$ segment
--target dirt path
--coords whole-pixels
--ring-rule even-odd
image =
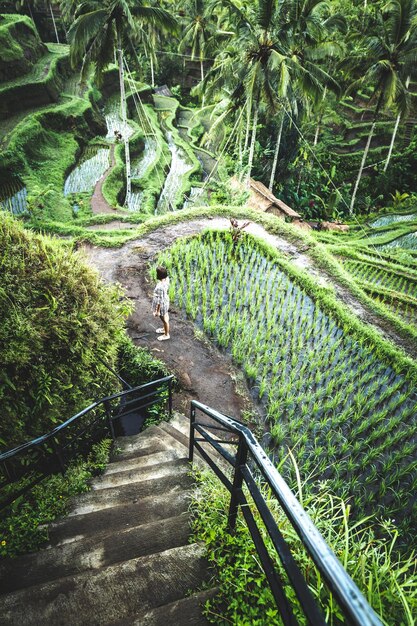
[[[112,144],[110,150],[110,165],[103,175],[96,184],[93,195],[91,199],[91,206],[93,214],[110,213],[118,213],[120,216],[120,212],[110,206],[104,197],[102,190],[103,185],[106,179],[114,168],[115,166],[115,156],[114,154],[115,146],[116,145]]]
[[[128,296],[134,303],[135,309],[128,321],[128,332],[136,344],[148,348],[176,374],[182,384],[183,390],[176,399],[176,409],[187,412],[190,398],[195,398],[229,415],[239,418],[244,410],[257,414],[258,409],[250,398],[250,392],[240,372],[233,365],[229,356],[219,350],[209,342],[195,336],[194,324],[185,318],[175,307],[171,308],[171,340],[159,343],[155,330],[158,324],[151,314],[151,302],[153,287],[148,278],[148,268],[160,251],[170,246],[177,238],[197,233],[206,228],[229,228],[229,220],[222,218],[196,220],[159,229],[142,238],[126,244],[121,249],[109,249],[85,245],[84,250],[90,263],[99,270],[105,282],[118,282],[124,287]],[[311,259],[305,254],[306,250],[298,248],[284,239],[269,234],[259,225],[251,223],[246,231],[262,238],[289,256],[295,265],[306,269],[322,284],[334,284],[330,278],[313,266]],[[337,294],[363,321],[378,324],[379,319],[355,300],[348,290],[336,285]],[[393,334],[390,338],[401,344],[401,340]]]

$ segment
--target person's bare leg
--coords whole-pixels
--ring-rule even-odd
[[[170,331],[169,322],[169,317],[167,313],[162,320],[163,325],[164,329],[164,333],[159,336],[158,340],[162,341],[170,338],[169,329]]]
[[[169,335],[169,321],[165,321],[164,319],[163,323],[164,329],[164,333],[165,335]]]

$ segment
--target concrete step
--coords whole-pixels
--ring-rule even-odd
[[[157,465],[178,459],[184,456],[179,449],[174,448],[168,449],[163,450],[159,450],[149,454],[119,461],[116,456],[114,459],[107,467],[103,475],[106,476],[119,472],[129,471],[146,467]]]
[[[179,446],[179,442],[175,439],[168,437],[166,432],[158,426],[154,425],[139,434],[134,436],[118,438],[115,443],[117,454],[112,457],[112,461],[121,461],[148,455],[151,453],[161,450],[183,449]]]
[[[172,419],[168,423],[185,435],[188,440],[190,431],[190,419],[181,414],[175,412]]]
[[[116,440],[115,449],[110,460],[112,462],[116,462],[125,457],[128,459],[131,457],[135,459],[139,457],[150,455],[164,450],[168,450],[169,446],[166,441],[161,440],[158,436],[152,436],[147,440],[146,445],[135,451],[133,456],[128,453],[123,451],[127,448],[129,451],[129,444],[125,441]],[[119,447],[117,442],[120,442]]]
[[[32,586],[35,580],[38,584],[77,574],[89,570],[96,570],[114,564],[187,544],[189,535],[189,516],[187,511],[183,514],[163,520],[126,529],[122,529],[100,538],[90,537],[86,539],[48,548],[38,552],[0,562],[1,594]]]
[[[103,474],[92,481],[91,485],[93,490],[99,490],[133,483],[137,483],[154,478],[161,478],[174,473],[181,467],[187,464],[188,461],[183,452],[182,458],[175,458],[166,462],[161,462],[155,465],[135,466],[135,468],[117,472]]]
[[[202,612],[205,602],[215,596],[218,592],[218,588],[212,588],[192,595],[188,597],[149,611],[141,615],[136,616],[132,619],[118,621],[110,626],[209,626],[208,620],[203,616]]]
[[[169,435],[174,439],[180,444],[182,445],[185,452],[188,452],[189,442],[189,437],[179,430],[172,425],[171,422],[162,422],[158,425],[163,431]]]
[[[140,614],[160,606],[172,603],[183,598],[189,589],[195,589],[209,578],[207,564],[203,558],[204,548],[197,544],[191,544],[116,564],[95,572],[87,572],[34,586],[0,597],[0,624],[11,626],[57,626],[61,625],[82,626],[100,626],[128,618]]]
[[[144,524],[150,523],[180,515],[188,510],[189,502],[189,493],[182,491],[172,493],[146,497],[134,503],[111,507],[87,513],[67,517],[61,520],[49,524],[49,541],[51,545],[59,545],[94,536],[98,538]]]
[[[192,485],[192,480],[189,474],[189,463],[184,462],[173,465],[174,471],[169,473],[165,476],[161,476],[142,481],[119,485],[111,488],[101,489],[84,493],[75,497],[73,503],[71,511],[67,517],[84,514],[93,513],[97,511],[122,505],[133,504],[137,503],[140,499],[152,496],[168,495],[172,493],[190,489]]]

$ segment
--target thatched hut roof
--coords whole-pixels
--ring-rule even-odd
[[[250,197],[248,201],[248,205],[253,208],[259,210],[290,218],[292,220],[298,220],[302,219],[300,215],[281,200],[274,196],[263,183],[251,179],[250,184]]]

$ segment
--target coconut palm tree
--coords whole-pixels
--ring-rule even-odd
[[[397,116],[392,135],[388,154],[384,166],[384,173],[387,169],[391,158],[396,137],[401,117],[408,113],[411,102],[409,87],[412,78],[416,77],[417,71],[417,5],[415,0],[409,0],[400,4],[398,0],[394,0],[386,5],[386,10],[390,9],[392,3],[391,19],[395,19],[397,22],[396,30],[398,42],[402,41],[404,45],[401,52],[402,70],[402,74],[406,77],[404,85],[404,89],[400,89],[395,100],[395,108],[397,111]]]
[[[281,113],[270,182],[272,188],[279,152],[284,118],[291,110],[293,115],[299,108],[296,103],[305,102],[309,99],[317,99],[323,91],[325,85],[335,87],[336,83],[325,70],[320,67],[319,62],[331,49],[330,42],[324,42],[323,37],[319,37],[323,30],[322,24],[323,20],[318,11],[326,5],[320,0],[285,0],[280,4],[275,0],[259,0],[258,10],[254,11],[250,5],[242,9],[231,0],[223,0],[222,6],[228,8],[236,29],[235,41],[226,48],[226,54],[222,53],[217,57],[212,72],[217,82],[234,80],[235,89],[240,85],[244,88],[246,95],[247,116],[246,149],[249,143],[249,132],[252,127],[250,140],[248,164],[248,178],[252,169],[258,119],[261,109],[271,116]]]
[[[136,35],[140,32],[140,26],[148,23],[167,30],[174,30],[176,26],[176,21],[170,13],[158,7],[145,5],[141,0],[90,0],[78,6],[75,11],[75,21],[69,31],[68,36],[71,47],[71,60],[73,65],[77,65],[82,61],[81,78],[85,80],[89,66],[94,65],[96,82],[100,84],[105,68],[114,61],[114,56],[116,51],[119,72],[120,100],[123,125],[127,123],[127,116],[124,79],[124,48],[134,40]],[[124,135],[126,171],[126,203],[131,195],[131,181],[129,139]],[[68,0],[71,7],[77,6],[73,0]]]
[[[378,15],[378,27],[375,35],[365,39],[363,50],[360,58],[352,58],[350,65],[362,75],[350,86],[350,91],[354,90],[359,86],[365,84],[374,86],[372,99],[375,103],[375,107],[371,127],[352,194],[349,213],[353,213],[357,193],[380,112],[385,107],[397,106],[401,115],[406,110],[407,102],[407,77],[416,75],[417,49],[416,22],[416,11],[415,0],[391,0]]]
[[[199,58],[200,66],[201,81],[204,81],[204,60],[206,56],[208,46],[213,33],[210,27],[210,23],[206,16],[206,8],[203,0],[193,0],[187,4],[184,19],[185,27],[183,31],[179,46],[179,52],[183,52],[190,48],[191,52],[191,59]]]

